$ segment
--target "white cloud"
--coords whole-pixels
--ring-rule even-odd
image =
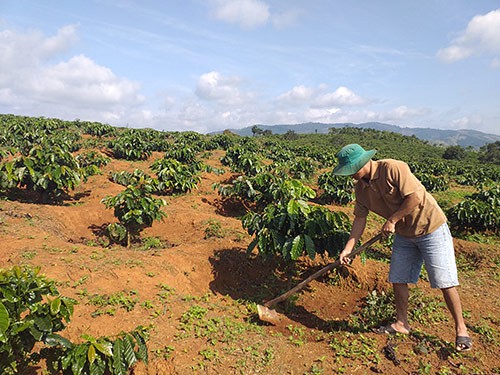
[[[453,40],[449,47],[439,50],[437,55],[443,62],[452,63],[472,56],[485,54],[496,55],[500,54],[500,8],[483,15],[477,15],[470,21],[465,31],[460,36]]]
[[[342,86],[333,92],[328,93],[318,96],[313,106],[319,108],[323,108],[335,106],[350,106],[363,105],[367,103],[366,99],[356,94],[351,90],[346,87]]]
[[[269,5],[262,1],[256,0],[214,0],[213,3],[216,7],[213,12],[216,18],[222,21],[240,25],[242,28],[249,29],[255,28],[266,24],[270,19]]]
[[[463,116],[463,117],[452,120],[451,123],[455,129],[472,129],[479,130],[483,123],[483,121],[481,117],[476,115],[471,115],[473,116]]]
[[[70,101],[78,106],[107,107],[115,105],[134,105],[140,103],[143,99],[138,93],[139,85],[134,82],[116,77],[110,69],[99,65],[84,55],[72,57],[68,62],[62,62],[39,71],[40,76],[31,81],[32,93],[43,100],[55,102]]]
[[[204,74],[199,78],[195,92],[198,98],[204,100],[217,102],[223,105],[240,105],[250,100],[251,100],[252,94],[244,91],[239,88],[243,80],[238,77],[224,77],[219,72],[213,71]]]
[[[287,105],[291,104],[295,104],[300,105],[309,102],[312,98],[315,93],[315,89],[307,87],[303,85],[299,85],[294,87],[290,90],[278,96],[277,101]]]
[[[296,86],[290,90],[278,96],[277,101],[280,105],[309,106],[312,108],[329,110],[332,108],[348,106],[356,106],[368,104],[368,100],[356,94],[352,90],[342,85],[332,92],[328,92],[328,87],[324,84],[320,84],[317,88],[313,88],[302,85]]]
[[[33,31],[24,33],[10,30],[5,30],[0,33],[0,72],[7,72],[4,74],[0,73],[0,108],[2,112],[28,111],[33,115],[40,115],[67,118],[75,118],[75,111],[81,119],[88,116],[98,121],[119,120],[124,113],[140,104],[144,99],[139,93],[139,85],[135,82],[117,76],[108,68],[100,65],[84,55],[77,55],[66,61],[57,61],[59,55],[69,50],[78,39],[75,26],[71,25],[60,28],[55,36],[46,36],[39,32]]]
[[[305,120],[309,122],[324,122],[326,123],[335,121],[337,115],[341,110],[338,108],[321,108],[323,109],[315,108],[309,108],[303,115]]]
[[[10,69],[18,69],[22,67],[29,67],[51,58],[62,52],[67,51],[71,45],[75,43],[77,39],[76,32],[76,27],[72,24],[59,29],[56,35],[48,38],[38,31],[30,31],[25,33],[21,33],[11,30],[4,30],[0,32],[0,71],[7,71]]]
[[[380,120],[391,121],[400,121],[407,120],[411,118],[423,116],[427,115],[431,112],[425,108],[411,108],[405,105],[402,105],[386,112],[382,112],[380,115]]]

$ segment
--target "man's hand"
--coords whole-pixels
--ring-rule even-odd
[[[395,233],[395,223],[390,220],[387,220],[383,226],[381,230],[382,233],[384,237],[387,237],[392,234]]]
[[[340,264],[347,265],[351,263],[351,258],[348,257],[348,255],[352,252],[349,250],[344,249],[340,254],[339,257]]]

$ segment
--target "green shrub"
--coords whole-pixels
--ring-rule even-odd
[[[318,187],[324,191],[321,197],[321,201],[328,203],[335,203],[341,205],[345,205],[351,202],[355,199],[354,190],[354,182],[352,178],[343,176],[337,176],[332,173],[328,172],[321,174],[318,178]]]
[[[108,144],[112,151],[114,156],[119,159],[134,160],[144,160],[148,158],[152,155],[153,147],[141,130],[133,129],[129,129]]]
[[[76,301],[72,299],[61,296],[56,289],[55,282],[50,280],[39,274],[40,269],[22,268],[16,266],[9,270],[0,270],[0,371],[3,375],[16,373],[30,362],[30,356],[36,342],[47,342],[54,338],[55,332],[63,330],[73,314],[73,307]]]
[[[27,155],[22,155],[17,157],[10,161],[0,165],[0,172],[4,177],[1,178],[3,184],[3,189],[11,189],[17,186],[24,187],[29,191],[33,191],[39,193],[42,201],[59,197],[66,191],[73,189],[81,182],[82,172],[77,160],[69,151],[59,147],[50,147],[37,145],[30,150]]]
[[[160,209],[167,203],[162,199],[155,198],[151,195],[155,188],[142,177],[136,185],[128,185],[126,189],[115,196],[107,196],[102,201],[107,208],[113,208],[115,216],[126,229],[127,233],[127,247],[131,247],[131,240],[138,235],[144,228],[152,226],[154,220],[160,220],[167,215]]]
[[[475,231],[483,231],[487,230],[498,231],[500,223],[500,186],[497,185],[490,189],[484,189],[465,198],[465,200],[451,207],[447,212],[448,219],[453,230],[458,232]]]
[[[155,161],[151,166],[151,170],[157,174],[158,184],[157,188],[158,192],[167,193],[185,193],[197,188],[197,184],[202,180],[198,173],[198,167],[194,168],[177,160],[168,158]]]
[[[326,251],[331,256],[336,256],[343,247],[348,238],[350,229],[350,220],[343,212],[333,212],[323,207],[309,205],[302,197],[313,198],[314,192],[296,180],[284,181],[284,188],[276,192],[275,202],[266,206],[261,214],[250,211],[242,218],[242,225],[250,235],[255,235],[254,239],[249,245],[247,251],[251,252],[257,245],[261,256],[268,257],[280,254],[285,261],[296,260],[305,253],[313,259],[317,253],[322,254]]]
[[[428,192],[432,192],[445,191],[449,189],[448,179],[444,176],[435,176],[431,174],[425,173],[415,173],[415,175],[424,186]]]

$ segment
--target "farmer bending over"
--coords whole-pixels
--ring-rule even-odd
[[[446,217],[436,201],[415,176],[411,172],[407,164],[401,161],[391,159],[371,160],[376,150],[365,151],[359,144],[351,144],[342,148],[337,155],[339,162],[332,174],[353,177],[357,182],[355,186],[355,198],[354,219],[349,239],[339,257],[341,264],[347,264],[351,261],[347,256],[353,249],[364,231],[368,214],[371,210],[387,220],[381,229],[384,236],[395,233],[389,272],[389,281],[393,286],[397,316],[394,323],[374,329],[378,333],[400,333],[407,334],[411,331],[408,322],[408,300],[409,294],[408,283],[417,283],[423,262],[425,264],[431,287],[441,289],[448,308],[455,322],[456,336],[456,350],[461,351],[471,350],[472,344],[462,314],[462,308],[457,288],[458,282],[452,237],[446,222]]]

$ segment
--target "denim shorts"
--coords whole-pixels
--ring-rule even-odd
[[[427,271],[431,287],[440,289],[447,288],[459,285],[452,237],[448,225],[445,223],[433,232],[422,236],[411,238],[395,235],[391,259],[389,277],[389,282],[394,283],[417,283],[423,263]]]

